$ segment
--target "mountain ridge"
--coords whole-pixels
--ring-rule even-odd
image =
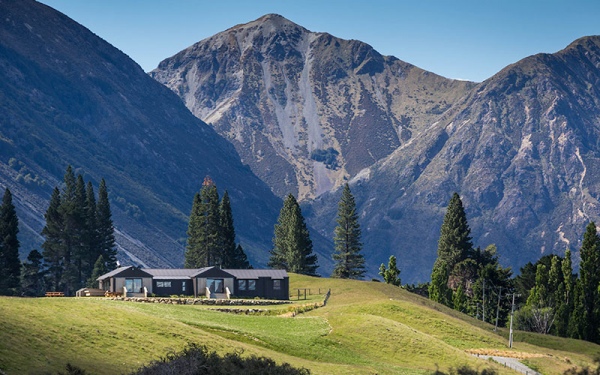
[[[10,188],[14,195],[21,222],[22,255],[40,246],[43,218],[52,187],[59,186],[68,163],[97,187],[101,177],[107,180],[112,205],[120,260],[158,267],[182,266],[187,221],[194,194],[198,191],[205,176],[210,175],[221,191],[227,188],[231,198],[238,238],[254,264],[266,264],[271,232],[281,201],[241,162],[233,146],[192,115],[172,92],[152,79],[130,58],[71,19],[47,6],[30,0],[0,2],[3,16],[0,25],[0,185]]]

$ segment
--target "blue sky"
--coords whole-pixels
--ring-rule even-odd
[[[557,52],[579,37],[600,34],[600,0],[509,0],[499,1],[477,0],[469,1],[453,0],[373,0],[369,1],[339,0],[210,0],[42,0],[40,1],[66,14],[127,54],[147,71],[154,69],[160,61],[201,40],[237,24],[249,22],[267,13],[277,13],[312,31],[327,32],[340,38],[362,40],[384,55],[391,55],[422,68],[449,78],[483,81],[506,66],[532,54]]]

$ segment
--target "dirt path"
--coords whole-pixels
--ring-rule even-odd
[[[492,359],[500,364],[526,375],[542,375],[523,364],[518,360],[514,358],[505,357],[497,356],[477,355],[477,357],[483,359],[487,360],[491,358]]]

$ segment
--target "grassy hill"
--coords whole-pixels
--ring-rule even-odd
[[[36,374],[62,370],[67,361],[94,374],[115,374],[127,372],[171,352],[181,350],[188,343],[199,343],[221,353],[243,350],[245,354],[255,354],[309,369],[315,374],[425,374],[466,364],[474,368],[494,368],[501,374],[514,373],[501,366],[472,356],[470,352],[506,351],[529,358],[524,361],[544,374],[559,374],[574,366],[591,365],[593,357],[600,352],[600,346],[580,341],[517,332],[514,348],[508,351],[506,329],[493,333],[493,327],[395,287],[381,283],[341,280],[291,275],[291,289],[312,288],[308,301],[300,300],[296,304],[314,303],[323,299],[317,292],[331,288],[332,293],[327,306],[293,317],[279,315],[290,311],[290,306],[277,306],[267,315],[237,315],[213,311],[207,306],[148,304],[107,300],[99,298],[0,298],[0,369],[8,374]]]

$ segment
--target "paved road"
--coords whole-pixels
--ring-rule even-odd
[[[519,372],[528,375],[542,375],[523,364],[518,360],[514,358],[494,356],[479,355],[478,357],[486,360],[491,358],[492,359],[500,364]]]

